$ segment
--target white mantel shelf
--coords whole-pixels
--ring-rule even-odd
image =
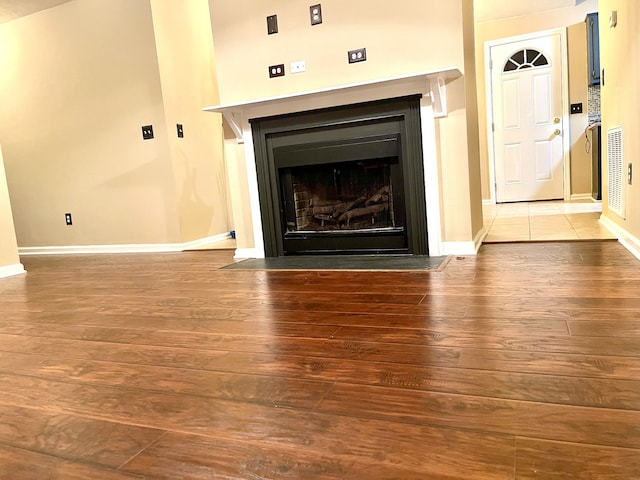
[[[239,142],[243,142],[243,121],[247,120],[249,115],[253,114],[255,118],[297,111],[291,106],[297,103],[304,103],[308,100],[314,98],[369,91],[373,89],[379,91],[410,84],[418,84],[418,91],[412,92],[429,95],[435,117],[443,117],[447,115],[446,91],[446,82],[458,78],[463,74],[458,67],[447,67],[441,69],[422,71],[408,74],[356,83],[335,86],[326,88],[252,100],[241,102],[216,105],[203,108],[204,111],[222,113],[225,119],[231,127]]]

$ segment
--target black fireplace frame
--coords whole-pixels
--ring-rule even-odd
[[[310,253],[397,254],[428,255],[428,243],[420,107],[421,94],[403,97],[260,118],[250,120],[253,137],[265,252],[266,257],[276,257],[293,254],[285,246],[285,227],[282,213],[284,209],[281,197],[280,175],[274,159],[277,155],[281,158],[299,150],[346,145],[351,145],[369,150],[381,148],[392,142],[396,145],[403,180],[405,220],[404,241],[400,245],[398,235],[391,232],[379,236],[378,240],[369,245],[363,235],[349,233],[342,236],[351,247],[341,250],[320,251],[313,248],[296,250],[296,253]],[[304,241],[304,235],[292,235],[288,240]],[[333,233],[323,235],[336,237]],[[324,236],[320,233],[315,237]]]

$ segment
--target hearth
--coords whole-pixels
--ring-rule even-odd
[[[257,119],[251,121],[253,132],[266,257],[302,254],[428,254],[422,146],[420,123],[420,95]]]

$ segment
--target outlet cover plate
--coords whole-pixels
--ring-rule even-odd
[[[285,65],[283,64],[276,64],[278,65],[273,65],[268,67],[269,71],[269,78],[280,77],[285,76]]]
[[[65,213],[65,221],[66,225],[71,226],[73,222],[72,221],[72,217],[71,213]]]
[[[359,48],[361,49],[357,49],[349,51],[348,52],[348,59],[349,63],[353,63],[362,62],[367,60],[366,55],[366,48]]]
[[[317,4],[309,7],[310,9],[310,22],[312,26],[317,25],[322,23],[322,15],[321,4]]]
[[[292,74],[305,72],[306,70],[306,62],[304,61],[298,61],[296,62],[292,62],[290,65],[290,71]]]
[[[142,126],[143,141],[144,140],[152,139],[154,138],[153,127],[152,125],[148,125],[146,126]]]
[[[184,133],[183,126],[182,124],[176,124],[177,130],[177,136],[178,138],[182,138],[184,137]]]
[[[583,104],[581,103],[575,103],[570,105],[570,113],[573,114],[579,114],[583,112]]]

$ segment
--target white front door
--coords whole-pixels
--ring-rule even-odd
[[[561,40],[559,32],[525,40],[510,41],[490,47],[491,91],[493,145],[497,203],[506,202],[559,199],[564,198],[564,148],[562,136],[564,132],[563,117]]]

